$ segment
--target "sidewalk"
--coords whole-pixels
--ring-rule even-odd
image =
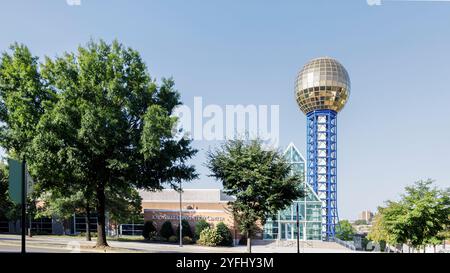
[[[131,242],[111,240],[108,241],[110,248],[104,249],[95,249],[95,238],[90,242],[86,241],[84,237],[72,236],[40,236],[36,235],[31,238],[27,237],[27,247],[32,248],[47,249],[55,251],[59,249],[64,252],[118,253],[246,253],[246,246],[226,247],[208,247],[196,245],[184,245],[182,248],[175,244],[147,242],[147,241]],[[252,247],[252,253],[297,253],[297,247],[283,247],[256,245]],[[20,249],[20,235],[10,235],[0,234],[0,247],[5,246],[11,247],[15,246]],[[305,248],[301,248],[300,253],[334,253],[353,252],[347,249]]]

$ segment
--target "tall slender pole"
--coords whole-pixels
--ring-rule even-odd
[[[25,169],[25,161],[23,158],[22,165],[22,199],[21,224],[21,253],[24,254],[26,253],[26,190]]]
[[[30,213],[29,213],[28,217],[29,221],[28,230],[28,237],[32,238],[30,237],[32,237],[32,217]]]
[[[180,203],[179,222],[179,246],[181,247],[183,246],[182,237],[182,205],[182,182],[180,181],[180,189],[179,195],[180,199]]]
[[[299,221],[300,223],[299,218],[299,202],[296,202],[296,214],[297,230],[297,253],[300,253],[300,244],[299,239],[300,241],[300,226]]]

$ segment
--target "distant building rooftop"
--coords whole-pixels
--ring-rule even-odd
[[[235,198],[226,194],[220,189],[184,189],[182,195],[182,201],[185,202],[208,203],[213,203],[234,201]],[[147,191],[140,190],[139,193],[142,199],[142,202],[179,202],[179,192],[172,189],[163,189],[165,190],[155,192]]]

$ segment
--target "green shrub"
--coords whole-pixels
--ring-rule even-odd
[[[143,230],[142,233],[143,237],[148,240],[151,238],[151,233],[156,232],[156,229],[153,223],[153,221],[146,221],[144,224]]]
[[[222,240],[222,238],[218,233],[216,228],[211,228],[210,227],[203,229],[200,233],[200,237],[198,241],[197,241],[200,245],[211,246],[217,246]]]
[[[196,223],[195,228],[195,235],[194,239],[197,240],[200,238],[200,235],[203,230],[210,227],[209,223],[207,222],[203,219],[202,219]]]
[[[230,230],[223,222],[219,222],[216,227],[218,235],[221,237],[221,241],[218,244],[218,245],[223,246],[232,246],[233,244],[233,237]]]
[[[167,239],[174,235],[173,226],[172,228],[172,223],[170,221],[165,221],[161,227],[160,232],[159,232],[161,236]]]
[[[157,231],[153,231],[149,233],[149,237],[148,240],[155,241],[157,241],[159,237]]]
[[[178,237],[174,235],[173,235],[169,237],[168,241],[171,243],[175,243],[179,241]]]
[[[184,236],[182,240],[183,242],[183,244],[191,244],[193,243],[193,239],[192,238],[188,236]]]
[[[193,236],[193,234],[190,226],[188,221],[183,219],[181,222],[182,226],[182,237],[186,237],[185,236],[192,238]],[[176,233],[176,236],[179,236],[180,232],[179,225],[178,225]]]
[[[157,234],[154,238],[153,241],[161,242],[165,242],[169,240],[168,239],[161,236]]]

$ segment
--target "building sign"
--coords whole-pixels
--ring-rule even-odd
[[[182,220],[192,221],[196,221],[203,220],[210,222],[216,222],[225,221],[225,217],[215,216],[207,216],[197,215],[193,216],[189,215],[182,215]],[[154,220],[177,220],[181,219],[179,215],[167,214],[160,214],[156,215],[151,215],[151,219]]]
[[[227,222],[230,218],[228,214],[224,211],[215,209],[196,209],[194,210],[183,210],[181,217],[181,219],[191,222],[196,222],[202,220],[209,222]],[[160,221],[180,221],[180,211],[172,209],[144,209],[144,215],[145,219],[149,220]]]

